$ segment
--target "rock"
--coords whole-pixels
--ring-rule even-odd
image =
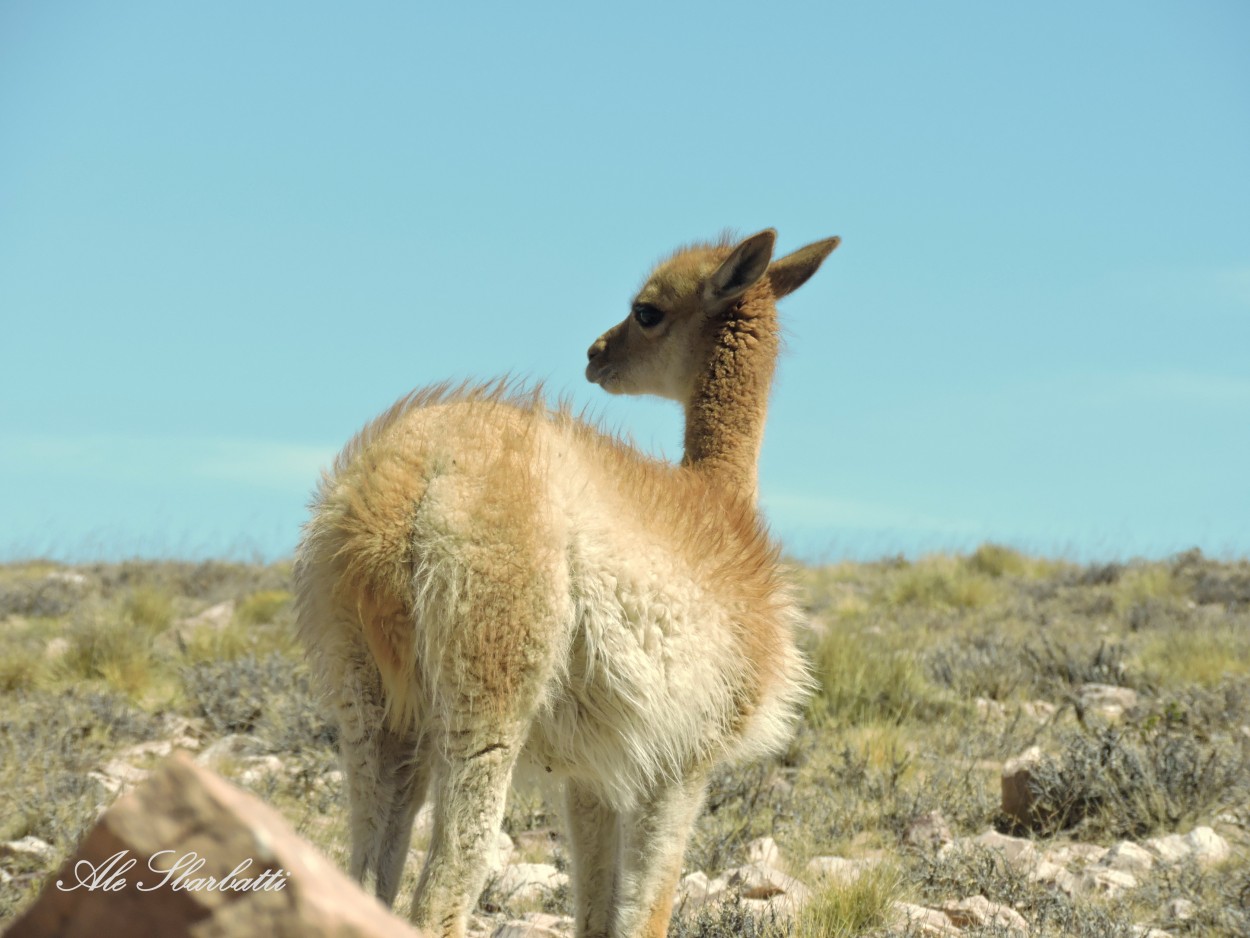
[[[241,938],[287,938],[334,935],[338,938],[417,938],[417,933],[363,892],[267,806],[178,753],[159,766],[132,791],[118,800],[97,822],[58,873],[6,933],[6,938],[84,938],[95,935],[234,936]],[[64,888],[92,880],[90,873],[109,880],[112,888]],[[203,862],[195,871],[174,864]]]
[[[680,882],[677,889],[675,905],[683,913],[693,913],[705,904],[719,900],[725,893],[727,882],[726,877],[718,877],[710,880],[704,872],[697,871],[684,877]]]
[[[1228,857],[1231,851],[1227,842],[1209,827],[1198,827],[1186,835],[1174,834],[1148,840],[1144,843],[1144,847],[1166,864],[1177,863],[1189,857],[1204,865],[1220,862]]]
[[[244,769],[239,776],[240,783],[249,786],[260,786],[271,777],[280,776],[286,769],[281,759],[273,755],[247,757],[243,761]]]
[[[1113,898],[1125,891],[1138,887],[1138,880],[1130,873],[1099,867],[1092,867],[1066,878],[1061,878],[1057,883],[1063,891],[1072,896],[1091,895],[1098,895],[1108,898]]]
[[[905,841],[911,845],[926,850],[937,850],[955,840],[949,824],[940,811],[931,811],[912,820],[904,836]]]
[[[1164,908],[1164,917],[1168,920],[1174,922],[1183,922],[1193,918],[1197,913],[1197,905],[1190,900],[1182,898],[1176,898],[1167,903]]]
[[[1017,872],[1023,872],[1032,869],[1038,860],[1037,849],[1033,842],[1025,838],[1013,837],[1001,834],[993,830],[989,830],[974,838],[971,842],[1001,856],[1006,866]]]
[[[1216,833],[1209,827],[1202,826],[1193,829],[1184,839],[1189,847],[1194,858],[1200,863],[1206,865],[1220,862],[1228,858],[1232,852],[1226,840]]]
[[[1018,756],[1007,761],[1002,770],[1001,781],[1001,808],[1003,813],[1025,827],[1031,827],[1035,820],[1034,813],[1036,798],[1034,780],[1037,769],[1044,759],[1039,746],[1033,746]]]
[[[748,863],[769,866],[775,866],[780,862],[781,856],[780,850],[773,837],[761,837],[747,844]]]
[[[875,865],[874,861],[858,859],[854,860],[831,856],[819,856],[811,859],[806,867],[806,871],[813,879],[828,882],[835,882],[848,885],[854,882],[868,869]]]
[[[1074,863],[1086,866],[1100,862],[1109,851],[1099,845],[1076,842],[1057,847],[1047,852],[1044,858],[1050,861],[1065,866]]]
[[[496,840],[487,856],[488,869],[491,874],[499,874],[511,861],[515,847],[510,837],[504,831],[499,831],[496,836]]]
[[[977,895],[964,899],[945,903],[941,908],[951,923],[961,928],[995,928],[1004,930],[1009,934],[1028,934],[1030,925],[1017,911],[1009,906],[991,902],[983,896]]]
[[[1108,719],[1118,719],[1125,712],[1137,706],[1138,698],[1137,692],[1129,688],[1106,684],[1088,683],[1080,686],[1076,692],[1082,707],[1096,712]]]
[[[495,881],[494,888],[496,893],[506,901],[515,902],[537,901],[568,884],[568,877],[549,864],[520,863],[505,867]]]
[[[895,901],[892,905],[892,927],[904,930],[909,935],[939,938],[943,936],[959,936],[962,932],[943,912],[914,904]]]
[[[782,872],[771,867],[758,864],[749,864],[723,873],[728,886],[745,899],[766,900],[781,894],[789,895],[801,902],[808,898],[809,892],[804,884]]]
[[[1028,871],[1028,877],[1031,882],[1035,882],[1060,885],[1061,881],[1067,880],[1071,875],[1064,867],[1042,858]]]
[[[1109,868],[1135,874],[1150,872],[1154,865],[1155,858],[1148,850],[1134,843],[1127,841],[1120,841],[1111,847],[1105,855],[1100,859],[1099,863]]]
[[[1041,700],[1027,701],[1021,705],[1021,712],[1028,718],[1040,724],[1044,724],[1053,718],[1058,708],[1048,701]]]
[[[491,938],[565,938],[572,932],[573,923],[571,918],[543,913],[531,913],[519,919],[510,920],[491,931]]]
[[[146,778],[149,774],[147,770],[137,768],[119,759],[114,759],[102,765],[97,771],[89,772],[88,777],[99,783],[110,794],[124,793]]]
[[[1173,938],[1171,933],[1154,927],[1143,925],[1133,925],[1131,929],[1131,935],[1135,938]]]
[[[61,659],[69,652],[72,646],[70,640],[62,635],[49,640],[45,646],[44,651],[44,657],[46,661],[53,662]]]
[[[0,843],[0,860],[17,860],[42,864],[51,861],[55,855],[55,849],[48,843],[34,836],[26,836],[14,841]]]
[[[526,857],[543,856],[549,857],[554,853],[559,840],[558,832],[550,828],[544,828],[517,833],[514,839],[516,850]]]
[[[194,760],[197,764],[214,771],[219,772],[231,763],[240,763],[246,759],[255,755],[259,744],[253,737],[241,734],[230,734],[214,742],[197,755]]]
[[[235,609],[235,603],[232,599],[224,602],[211,606],[194,616],[182,620],[177,624],[181,630],[188,631],[203,628],[215,630],[220,630],[229,626],[233,620]]]
[[[988,698],[978,697],[974,701],[974,706],[978,717],[985,721],[1006,719],[1007,709],[1003,703]]]

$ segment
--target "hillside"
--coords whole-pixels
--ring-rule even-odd
[[[781,759],[719,773],[686,858],[685,903],[671,933],[683,936],[798,934],[1010,934],[1015,911],[1037,935],[1236,935],[1250,932],[1250,561],[1215,562],[1194,551],[1164,561],[1081,566],[986,545],[971,555],[793,569],[810,622],[806,642],[820,684],[799,734]],[[0,927],[28,901],[101,810],[173,747],[190,749],[215,770],[261,796],[344,866],[346,809],[331,727],[321,716],[292,636],[288,565],[146,562],[70,567],[34,562],[0,567],[0,789]],[[501,863],[564,864],[559,817],[539,790],[517,791],[505,819]],[[568,913],[567,888],[508,890],[509,872],[484,895],[477,924],[482,933],[526,912]],[[1037,746],[1019,788],[1028,805],[1007,814],[1002,800],[1002,767]],[[751,860],[778,876],[753,895],[732,874]],[[399,908],[404,913],[420,864],[409,862]],[[946,925],[919,915],[943,907]],[[424,844],[422,819],[412,849]]]

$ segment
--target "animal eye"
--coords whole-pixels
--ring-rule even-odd
[[[655,306],[647,303],[636,303],[633,308],[633,315],[636,321],[644,328],[650,328],[659,324],[664,318],[664,312]]]

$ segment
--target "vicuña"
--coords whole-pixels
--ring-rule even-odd
[[[435,822],[412,908],[412,920],[437,935],[461,936],[482,889],[515,766],[523,759],[563,782],[578,936],[663,936],[667,931],[689,829],[699,811],[710,770],[727,761],[775,752],[788,740],[810,680],[795,640],[796,608],[757,508],[757,465],[779,343],[776,300],[803,285],[840,241],[831,237],[772,261],[775,233],[770,228],[744,240],[688,246],[657,265],[637,295],[628,316],[590,346],[586,377],[612,394],[653,394],[676,400],[685,408],[685,458],[676,466],[656,460],[530,393],[506,385],[422,389],[396,403],[349,442],[322,481],[296,559],[298,632],[338,720],[350,807],[351,873],[361,881],[372,870],[378,897],[394,902],[417,808],[432,796]]]

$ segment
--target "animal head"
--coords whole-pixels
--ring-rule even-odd
[[[768,228],[738,243],[698,244],[678,251],[655,268],[635,297],[627,318],[600,336],[588,350],[587,379],[614,394],[653,394],[687,404],[699,378],[706,370],[719,329],[729,316],[775,316],[775,300],[799,288],[841,242],[836,237],[816,242],[775,261],[771,260],[777,232]]]

